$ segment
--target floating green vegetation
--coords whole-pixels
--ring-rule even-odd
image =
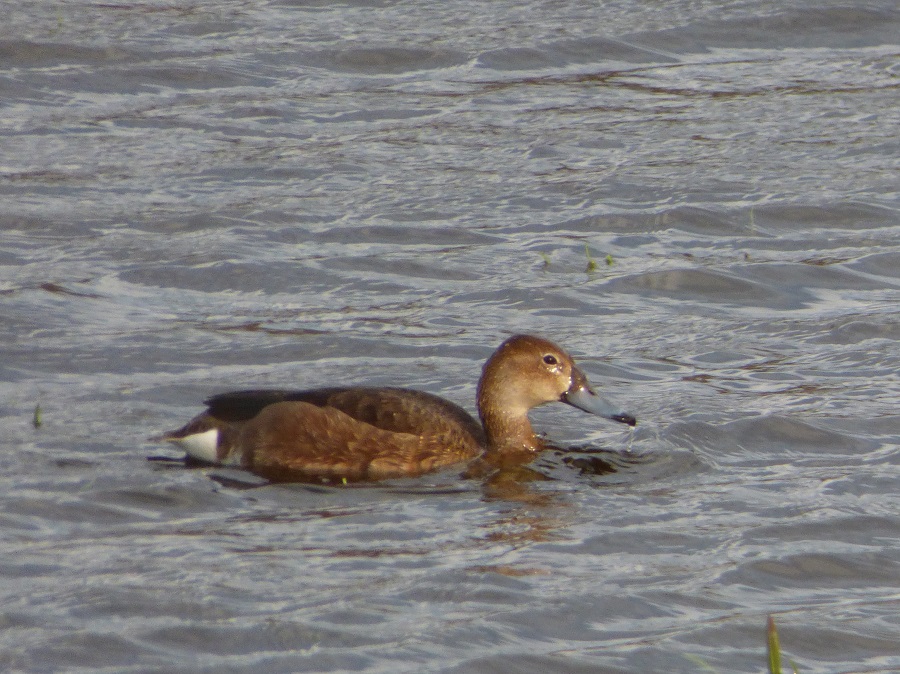
[[[40,404],[36,404],[34,409],[32,421],[33,427],[37,429],[41,427],[43,422],[42,419],[42,410]]]
[[[587,261],[585,272],[590,273],[597,271],[599,266],[592,254],[589,245],[585,244],[584,250]],[[551,264],[551,258],[550,254],[539,251],[537,253],[540,257],[542,261],[542,270],[545,270],[549,268]],[[604,261],[607,267],[612,266],[616,263],[611,254],[605,254]]]
[[[591,254],[588,244],[585,244],[585,252],[587,259],[586,273],[590,273],[596,271],[597,265]]]

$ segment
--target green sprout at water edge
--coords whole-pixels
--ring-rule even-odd
[[[770,674],[782,674],[779,638],[773,617],[770,615],[767,620],[767,646],[769,670]],[[793,674],[799,674],[797,667],[793,662],[789,660]]]
[[[591,254],[588,244],[585,244],[585,253],[588,261],[585,271],[589,273],[596,271],[597,265]]]

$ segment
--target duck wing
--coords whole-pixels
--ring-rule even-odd
[[[205,401],[208,408],[206,414],[225,423],[247,421],[255,417],[267,406],[282,402],[297,402],[308,403],[317,407],[334,409],[358,421],[386,431],[419,435],[443,434],[452,428],[471,438],[473,443],[484,447],[485,439],[481,424],[460,406],[429,393],[409,389],[386,387],[336,387],[305,390],[260,389],[229,392],[214,396]]]

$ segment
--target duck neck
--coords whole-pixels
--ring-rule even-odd
[[[526,414],[514,414],[506,412],[497,412],[490,410],[482,410],[480,415],[487,441],[487,453],[518,453],[524,451],[535,452],[540,451],[543,447],[541,440],[536,436]]]

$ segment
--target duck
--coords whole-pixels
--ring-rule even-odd
[[[418,476],[453,465],[520,455],[533,456],[547,447],[531,426],[528,411],[545,403],[562,402],[589,413],[632,427],[637,419],[594,391],[585,375],[565,349],[544,338],[519,333],[503,341],[484,364],[476,392],[479,421],[461,407],[434,394],[407,388],[358,386],[317,388],[305,390],[254,389],[217,394],[204,401],[207,409],[181,427],[156,438],[179,445],[189,462],[239,467],[264,477],[329,482],[366,481]]]

